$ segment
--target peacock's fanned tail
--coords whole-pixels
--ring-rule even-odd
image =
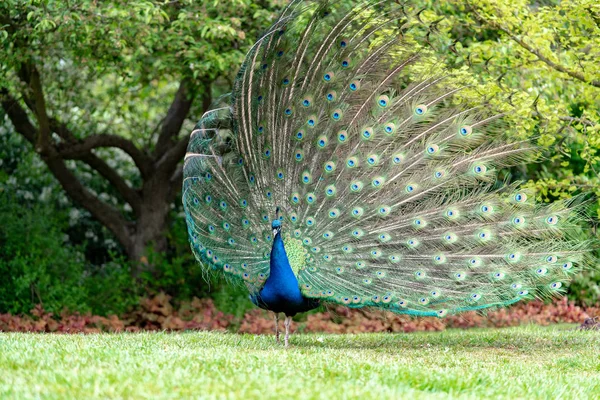
[[[258,290],[267,278],[272,237],[271,222],[279,209],[287,252],[305,296],[356,307],[373,306],[416,315],[437,315],[510,304],[524,298],[547,297],[560,293],[569,276],[585,265],[590,243],[581,240],[578,208],[571,202],[561,202],[548,206],[536,206],[531,195],[513,185],[497,185],[497,170],[530,160],[537,150],[529,141],[510,141],[500,115],[480,98],[465,98],[462,88],[406,40],[402,32],[409,24],[401,6],[388,1],[367,0],[348,6],[335,1],[292,1],[269,31],[254,45],[243,63],[230,99],[206,115],[193,132],[185,162],[184,203],[193,251],[205,266],[245,282],[252,291]]]

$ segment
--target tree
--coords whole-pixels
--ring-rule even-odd
[[[10,0],[0,3],[0,103],[16,131],[27,140],[71,199],[87,210],[113,234],[131,260],[141,261],[149,244],[160,250],[165,246],[164,235],[172,202],[177,198],[182,180],[181,162],[186,150],[189,132],[194,124],[189,118],[197,119],[210,105],[214,96],[229,86],[247,48],[270,21],[277,9],[275,2],[240,0],[233,2],[163,1],[62,1]],[[84,185],[79,177],[82,170],[89,170],[105,179],[115,194],[115,199],[107,199]],[[125,154],[129,162],[118,162]]]

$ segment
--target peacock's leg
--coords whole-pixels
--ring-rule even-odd
[[[275,315],[275,328],[276,342],[279,343],[280,343],[280,336],[278,324],[279,320],[279,316],[278,313],[274,313]]]
[[[292,317],[286,316],[284,323],[285,327],[285,337],[284,339],[285,347],[288,347],[289,341],[289,330],[291,323]]]

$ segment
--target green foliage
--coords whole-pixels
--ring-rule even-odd
[[[0,192],[0,249],[0,275],[4,277],[0,287],[0,312],[23,313],[29,312],[37,304],[42,304],[45,309],[52,312],[59,312],[64,308],[82,311],[88,310],[86,291],[82,286],[84,259],[80,249],[66,244],[63,231],[65,220],[64,216],[58,215],[51,208],[41,205],[31,209],[21,207],[14,198],[6,193]]]

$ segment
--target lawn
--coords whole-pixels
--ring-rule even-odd
[[[0,333],[0,398],[82,398],[230,398],[327,399],[350,398],[372,399],[405,398],[591,398],[600,396],[600,331],[574,331],[573,326],[525,327],[516,328],[400,334],[329,335],[293,335],[290,349],[274,344],[274,337],[198,332],[179,334],[160,333],[71,335]]]

